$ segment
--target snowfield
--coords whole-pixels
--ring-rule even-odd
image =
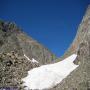
[[[29,71],[28,70],[28,74],[27,77],[26,77],[21,80],[25,82],[24,83],[23,85],[27,87],[25,88],[26,90],[31,89],[40,89],[40,90],[44,89],[48,89],[53,87],[59,83],[65,78],[75,69],[79,66],[77,65],[76,65],[72,62],[76,59],[77,55],[75,54],[74,54],[70,56],[69,57],[57,63],[45,65],[40,66],[42,67],[35,68]]]

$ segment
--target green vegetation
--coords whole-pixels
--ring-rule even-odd
[[[3,62],[3,58],[1,56],[0,59],[0,63]]]
[[[2,20],[0,20],[0,25],[3,25],[4,23],[4,21]]]
[[[12,30],[16,28],[16,24],[14,23],[9,23],[9,30]]]
[[[0,41],[0,46],[4,45],[3,44],[3,41],[1,39]]]

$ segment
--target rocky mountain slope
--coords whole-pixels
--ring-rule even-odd
[[[45,64],[51,63],[56,59],[55,55],[51,53],[48,49],[45,48],[40,44],[36,41],[32,39],[32,38],[28,36],[22,31],[16,25],[12,23],[0,21],[0,88],[4,87],[8,87],[10,88],[15,87],[16,89],[17,90],[24,90],[25,87],[21,85],[24,83],[20,80],[23,78],[27,76],[28,75],[28,71],[33,68]],[[77,56],[75,62],[74,60],[74,64],[79,65],[76,69],[72,72],[63,80],[57,85],[48,90],[90,90],[90,6],[88,6],[86,13],[78,29],[77,34],[73,42],[70,47],[66,52],[62,58],[58,59],[58,61],[62,60],[67,57],[73,54],[76,54]],[[37,77],[39,77],[38,75]],[[36,60],[38,61],[35,61]]]
[[[55,59],[55,55],[53,54],[47,49],[40,44],[35,40],[28,36],[23,32],[13,23],[3,22],[1,20],[0,27],[0,52],[7,52],[14,51],[20,54],[21,55],[23,55],[25,53],[30,59],[34,58],[39,61],[40,64],[50,63],[51,61]]]
[[[47,49],[40,44],[35,40],[34,40],[30,37],[28,36],[19,28],[13,23],[9,22],[0,21],[0,88],[3,87],[16,87],[20,90],[20,89],[23,90],[21,86],[22,82],[21,83],[21,78],[25,77],[26,75],[27,77],[27,71],[31,69],[40,65],[41,65],[45,64],[50,63],[57,58],[56,57],[54,54],[53,54]],[[36,60],[38,61],[35,62],[35,60]],[[34,61],[32,61],[33,59]]]
[[[85,16],[84,16],[82,21],[80,25],[79,26],[77,34],[73,42],[70,47],[67,51],[63,57],[64,58],[73,53],[77,53],[77,58],[74,63],[79,65],[79,67],[75,70],[66,78],[59,84],[55,87],[50,89],[51,90],[90,90],[90,6],[88,6]]]

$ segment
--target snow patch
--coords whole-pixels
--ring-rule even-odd
[[[31,61],[30,59],[25,53],[24,56],[25,58],[33,63],[40,63],[38,61],[33,58],[32,59]]]
[[[24,56],[27,60],[31,61],[29,57],[25,56],[27,55],[25,53]]]
[[[32,57],[32,62],[35,63],[40,63],[38,61],[33,58]]]
[[[31,89],[48,89],[52,87],[53,87],[59,83],[65,78],[75,69],[79,66],[77,65],[76,65],[72,62],[76,59],[77,55],[75,54],[74,54],[70,56],[62,61],[61,61],[57,63],[46,65],[44,65],[40,67],[35,68],[29,71],[28,72],[28,76],[22,79],[23,82],[24,80],[24,84],[22,85],[27,86],[26,90]]]

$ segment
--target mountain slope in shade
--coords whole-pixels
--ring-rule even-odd
[[[20,90],[20,89],[23,90],[23,86],[22,88],[21,85],[23,82],[22,83],[21,78],[25,78],[23,77],[27,76],[27,72],[31,69],[35,67],[37,67],[44,64],[52,63],[56,58],[56,56],[49,51],[49,50],[45,48],[35,40],[34,40],[30,37],[28,36],[19,28],[13,23],[9,22],[6,22],[0,21],[0,87],[16,87]],[[30,58],[30,60],[27,59]]]
[[[77,53],[77,59],[73,62],[78,65],[80,66],[75,70],[66,78],[59,84],[55,87],[49,90],[90,90],[90,6],[88,6],[85,16],[84,16],[82,21],[80,25],[79,26],[78,31],[76,37],[73,42],[71,46],[68,50],[63,57],[64,58],[73,53]]]

